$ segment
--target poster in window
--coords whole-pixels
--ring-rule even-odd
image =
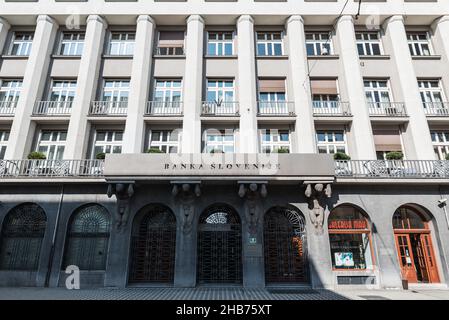
[[[335,265],[338,267],[352,267],[354,266],[353,253],[349,252],[336,252],[335,255]]]

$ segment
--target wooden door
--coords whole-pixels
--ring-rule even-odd
[[[440,281],[436,264],[434,252],[432,243],[431,236],[430,234],[422,234],[421,237],[421,245],[423,253],[424,258],[426,263],[427,271],[430,283],[439,283]]]
[[[415,283],[419,280],[417,279],[416,266],[415,268],[413,253],[411,249],[411,244],[409,234],[395,234],[398,257],[401,269],[402,278],[408,280],[409,283]]]

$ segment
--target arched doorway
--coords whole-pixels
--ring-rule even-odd
[[[440,282],[435,257],[431,236],[431,232],[429,226],[429,221],[421,210],[415,206],[409,205],[405,205],[397,209],[393,216],[393,224],[397,253],[403,279],[407,280],[411,283],[436,283]]]
[[[129,278],[129,283],[173,283],[174,279],[175,252],[176,240],[176,218],[172,211],[167,207],[162,205],[152,205],[141,209],[134,220],[132,232],[131,247],[131,262]]]
[[[13,208],[6,216],[2,226],[0,242],[0,270],[14,270],[37,271],[39,263],[40,254],[42,243],[44,237],[46,225],[46,215],[44,211],[39,205],[32,203],[24,203]]]
[[[199,221],[197,249],[198,254],[197,273],[197,280],[199,284],[217,283],[240,284],[242,281],[242,252],[241,229],[240,219],[236,211],[228,205],[215,205],[206,209],[202,214]]]
[[[264,221],[264,246],[265,268],[265,280],[267,284],[274,283],[304,283],[308,281],[307,244],[306,239],[305,220],[303,215],[298,210],[284,207],[276,207],[271,209],[265,214]]]
[[[62,268],[65,270],[67,266],[72,265],[78,266],[80,270],[105,270],[107,258],[111,223],[109,212],[103,206],[96,204],[89,204],[77,209],[71,218],[67,232],[67,237]]]

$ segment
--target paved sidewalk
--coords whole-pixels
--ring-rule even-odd
[[[113,289],[92,289],[70,290],[63,288],[0,288],[0,300],[117,300],[349,300],[449,300],[449,290],[410,290],[406,291],[400,290],[341,290],[337,291],[308,289],[284,291],[269,291],[265,289],[219,288],[139,288]]]

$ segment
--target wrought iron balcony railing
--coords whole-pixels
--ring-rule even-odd
[[[0,101],[0,116],[7,116],[14,115],[15,113],[16,108],[17,104],[17,100],[15,101]]]
[[[72,101],[38,101],[35,105],[33,111],[33,115],[48,116],[70,115],[72,108]]]
[[[89,113],[91,115],[96,115],[115,116],[126,115],[127,113],[128,101],[93,101],[90,108]]]
[[[27,159],[23,160],[0,160],[0,178],[40,177],[102,177],[104,169],[104,160],[93,159],[75,160],[32,160]]]
[[[179,115],[177,116],[182,115],[183,106],[183,102],[179,101],[148,101],[147,106],[145,114],[148,115],[174,116]]]
[[[258,101],[258,115],[269,116],[293,116],[295,115],[294,110],[294,102],[286,101]]]
[[[369,110],[369,114],[372,116],[397,117],[402,117],[407,116],[407,113],[405,108],[405,104],[401,102],[369,102],[368,105]]]
[[[233,116],[238,115],[239,111],[239,103],[235,101],[223,101],[219,102],[215,101],[203,101],[202,104],[202,115],[209,116]]]
[[[449,160],[347,160],[337,160],[335,163],[335,175],[338,177],[365,178],[445,178],[449,178]]]
[[[449,103],[447,102],[423,102],[424,111],[427,116],[448,117],[449,117]]]
[[[313,101],[313,111],[314,115],[323,116],[349,116],[351,115],[349,102],[333,101]]]

